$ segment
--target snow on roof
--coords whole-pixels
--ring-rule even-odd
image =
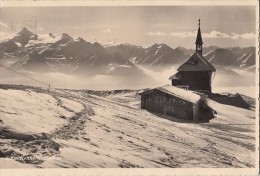
[[[176,86],[166,85],[158,88],[156,88],[156,89],[175,96],[183,99],[193,103],[196,104],[201,98],[202,97],[197,94],[191,91],[175,87]]]
[[[197,94],[192,91],[179,88],[174,86],[169,85],[166,85],[152,89],[139,93],[140,94],[144,94],[149,92],[155,89],[166,93],[177,97],[183,99],[192,103],[195,104],[201,99],[201,96]]]
[[[202,56],[202,55],[196,52],[188,59],[188,60],[177,69],[179,71],[213,71],[213,72],[217,70]]]
[[[180,72],[177,72],[177,73],[173,75],[170,77],[168,78],[171,80],[176,79],[174,80],[179,80],[183,77],[182,76]]]

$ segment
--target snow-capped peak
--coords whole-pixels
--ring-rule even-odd
[[[20,31],[15,35],[18,36],[22,35],[25,36],[30,36],[34,35],[34,33],[30,31],[25,27],[24,27],[20,30],[22,31]]]
[[[73,40],[73,38],[69,35],[66,33],[62,33],[61,38],[62,39],[68,39]]]
[[[86,42],[83,38],[79,37],[74,41],[81,42]]]

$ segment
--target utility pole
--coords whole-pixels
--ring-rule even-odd
[[[48,95],[50,92],[50,83],[48,86]]]

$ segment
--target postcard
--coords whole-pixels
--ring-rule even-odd
[[[257,175],[259,171],[259,18],[259,5],[257,1],[107,1],[0,1],[0,160],[0,175],[115,175],[134,176],[151,175],[155,176],[188,175]]]

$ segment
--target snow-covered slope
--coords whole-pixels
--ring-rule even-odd
[[[183,123],[167,116],[151,113],[141,109],[130,103],[138,101],[137,91],[114,91],[106,92],[57,90],[47,95],[45,89],[20,87],[20,90],[1,90],[1,102],[1,139],[0,154],[4,157],[10,156],[12,160],[1,158],[0,162],[6,162],[0,167],[10,167],[14,166],[21,167],[66,167],[254,167],[255,139],[255,120],[253,111],[222,104],[209,100],[209,104],[217,113],[216,118],[207,123],[198,124],[192,123]],[[38,129],[32,130],[21,130],[19,122],[29,118]],[[14,155],[22,158],[30,155],[33,160],[20,160],[14,161]],[[31,140],[23,140],[21,133],[33,135],[26,138]],[[8,124],[10,116],[15,116],[15,120]],[[6,98],[15,103],[10,104],[2,103],[8,101]],[[62,112],[66,112],[64,117],[60,116]],[[16,115],[12,113],[17,113],[25,115]],[[30,134],[33,130],[36,134]],[[49,118],[48,122],[43,119]],[[42,132],[47,134],[38,135]],[[43,126],[49,129],[45,130]],[[11,126],[12,130],[7,127]],[[55,125],[56,129],[52,130]],[[20,99],[17,95],[21,95]]]
[[[5,124],[5,128],[21,133],[33,134],[39,132],[48,132],[52,131],[56,128],[65,124],[67,122],[59,116],[71,116],[72,114],[61,107],[57,107],[56,102],[54,98],[47,94],[34,92],[34,91],[10,90],[6,90],[0,89],[1,101],[6,103],[1,103],[0,111],[1,113],[1,119],[3,124]]]

